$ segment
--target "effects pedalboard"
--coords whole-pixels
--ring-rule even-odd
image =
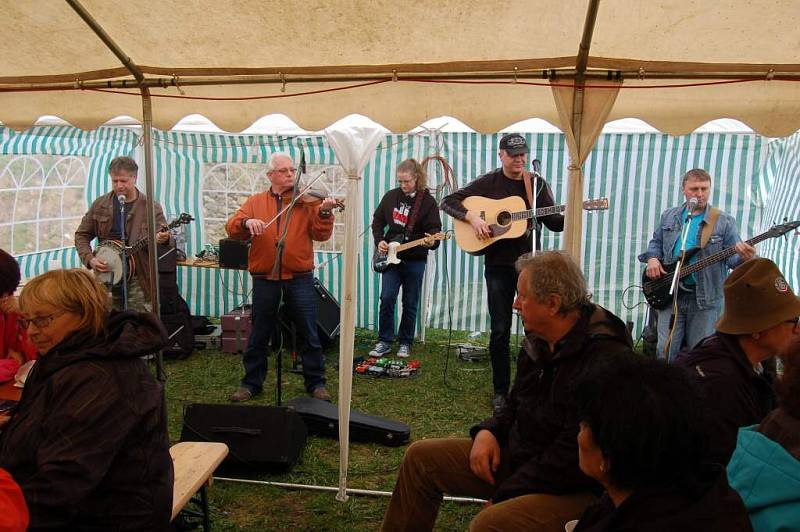
[[[355,373],[360,375],[369,376],[404,377],[409,377],[416,373],[420,367],[420,360],[411,360],[407,361],[398,359],[392,359],[385,357],[380,358],[370,358],[362,362],[355,367]]]

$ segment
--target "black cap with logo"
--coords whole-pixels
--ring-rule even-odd
[[[499,148],[506,151],[509,155],[514,156],[523,153],[528,153],[529,149],[528,145],[524,137],[519,134],[509,134],[502,137],[499,144]]]

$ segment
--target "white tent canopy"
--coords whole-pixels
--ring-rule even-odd
[[[394,131],[406,131],[433,116],[452,115],[479,132],[494,132],[512,123],[536,116],[556,125],[560,123],[546,75],[553,72],[561,83],[571,84],[589,0],[485,2],[474,0],[453,0],[408,4],[382,0],[349,2],[234,0],[229,2],[165,0],[142,2],[115,0],[82,0],[81,5],[119,48],[122,60],[113,54],[67,2],[2,0],[3,61],[0,65],[0,121],[17,130],[31,126],[41,114],[54,114],[81,128],[93,128],[122,113],[142,120],[142,107],[133,71],[152,87],[154,126],[167,130],[187,114],[201,113],[225,131],[241,131],[261,116],[281,111],[306,130],[320,130],[351,112],[368,116]],[[599,6],[586,62],[588,75],[619,75],[625,81],[608,120],[636,117],[672,135],[686,133],[713,118],[736,118],[762,134],[781,137],[800,128],[800,65],[797,59],[799,10],[795,0],[697,2],[692,0],[604,0]],[[713,86],[647,89],[643,86],[684,84],[699,77],[711,82],[745,80]],[[338,90],[367,82],[373,85]],[[118,93],[99,91],[105,85]],[[228,98],[222,101],[189,98]]]

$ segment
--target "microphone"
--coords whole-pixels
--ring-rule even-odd
[[[306,166],[305,153],[302,148],[300,151],[300,160],[295,178],[293,189],[296,196],[299,191],[300,187],[301,176],[306,172]]]
[[[540,160],[536,159],[533,159],[532,163],[532,167],[533,169],[532,173],[535,177],[540,178],[542,177],[540,173]]]
[[[687,202],[687,211],[690,217],[692,215],[695,209],[697,209],[697,208],[699,204],[699,200],[695,197],[691,197]]]
[[[121,194],[117,196],[117,198],[120,204],[125,204],[126,202],[126,196],[123,194]]]

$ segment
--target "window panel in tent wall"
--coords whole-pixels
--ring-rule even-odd
[[[270,184],[267,174],[267,165],[262,163],[205,163],[202,170],[202,201],[203,219],[205,226],[206,244],[216,245],[220,239],[226,237],[225,228],[226,222],[249,197],[268,188]],[[307,165],[306,180],[322,175],[314,184],[314,188],[327,194],[343,196],[345,180],[340,166],[332,165]],[[335,223],[333,237],[325,242],[315,242],[315,250],[340,252],[344,241],[344,232],[343,217],[339,217]]]
[[[89,159],[84,157],[53,155],[24,155],[20,156],[0,156],[0,247],[16,254],[40,252],[74,245],[74,233],[86,208],[84,201]]]

